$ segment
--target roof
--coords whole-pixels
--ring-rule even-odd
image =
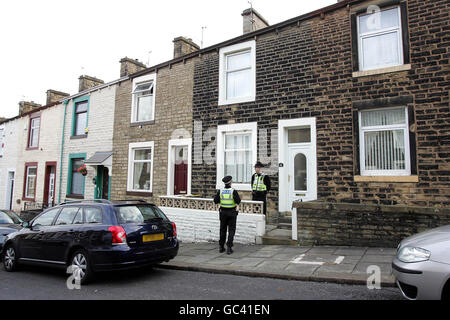
[[[87,160],[86,159],[85,164],[100,164],[104,163],[107,159],[113,155],[113,152],[96,152],[94,155]]]

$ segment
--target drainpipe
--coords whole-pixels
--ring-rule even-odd
[[[61,146],[60,165],[60,169],[59,186],[59,190],[58,203],[61,203],[61,197],[62,181],[62,177],[63,159],[64,141],[65,129],[66,117],[67,107],[69,100],[65,100],[67,101],[64,101],[65,106],[64,113],[63,124],[62,135]]]

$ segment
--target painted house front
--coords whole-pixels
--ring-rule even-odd
[[[83,75],[80,79],[80,92],[67,98],[64,102],[64,107],[62,121],[62,149],[59,150],[61,158],[61,166],[57,173],[61,180],[61,184],[57,191],[58,202],[85,199],[110,199],[110,184],[112,173],[112,162],[113,158],[112,145],[114,122],[114,116],[115,96],[118,84],[122,79],[104,84],[101,80]],[[82,167],[85,167],[86,175],[83,175]]]
[[[193,134],[202,140],[194,142],[194,155],[203,157],[202,161],[192,163],[192,193],[210,197],[221,184],[221,178],[228,174],[234,177],[234,187],[248,199],[251,195],[250,179],[256,159],[265,164],[264,172],[272,177],[272,189],[268,196],[268,212],[272,215],[291,210],[293,201],[319,201],[365,204],[443,207],[450,205],[448,133],[450,119],[448,85],[445,74],[448,69],[448,47],[445,43],[443,18],[449,10],[447,1],[345,1],[281,23],[245,34],[239,37],[203,50],[194,71],[193,118]],[[370,24],[374,17],[366,12],[369,5],[378,5],[376,24]]]

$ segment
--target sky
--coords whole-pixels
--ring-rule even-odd
[[[150,66],[169,60],[173,58],[173,39],[179,36],[190,38],[200,46],[202,37],[202,27],[206,27],[203,33],[203,48],[242,35],[242,11],[250,7],[248,0],[159,0],[130,0],[124,1],[106,0],[15,0],[0,2],[0,39],[1,43],[0,56],[1,67],[0,88],[1,97],[0,108],[0,117],[13,117],[18,115],[18,101],[32,101],[44,105],[46,101],[46,90],[51,89],[73,94],[78,92],[78,79],[80,75],[94,76],[107,82],[120,78],[120,59],[126,56],[140,61]],[[253,7],[272,25],[335,3],[338,0],[316,0],[312,1],[298,0],[252,0]]]

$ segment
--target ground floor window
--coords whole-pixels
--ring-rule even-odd
[[[361,175],[410,175],[410,159],[409,140],[408,115],[406,107],[401,107],[397,108],[391,108],[362,111],[359,112],[360,153]]]
[[[129,145],[129,155],[128,178],[128,184],[127,191],[133,191],[152,192],[153,165],[154,143],[152,142],[145,142],[141,143],[133,143]]]
[[[24,194],[24,198],[34,200],[35,198],[36,187],[37,173],[37,164],[33,163],[34,164],[26,164],[25,169],[25,183]]]

